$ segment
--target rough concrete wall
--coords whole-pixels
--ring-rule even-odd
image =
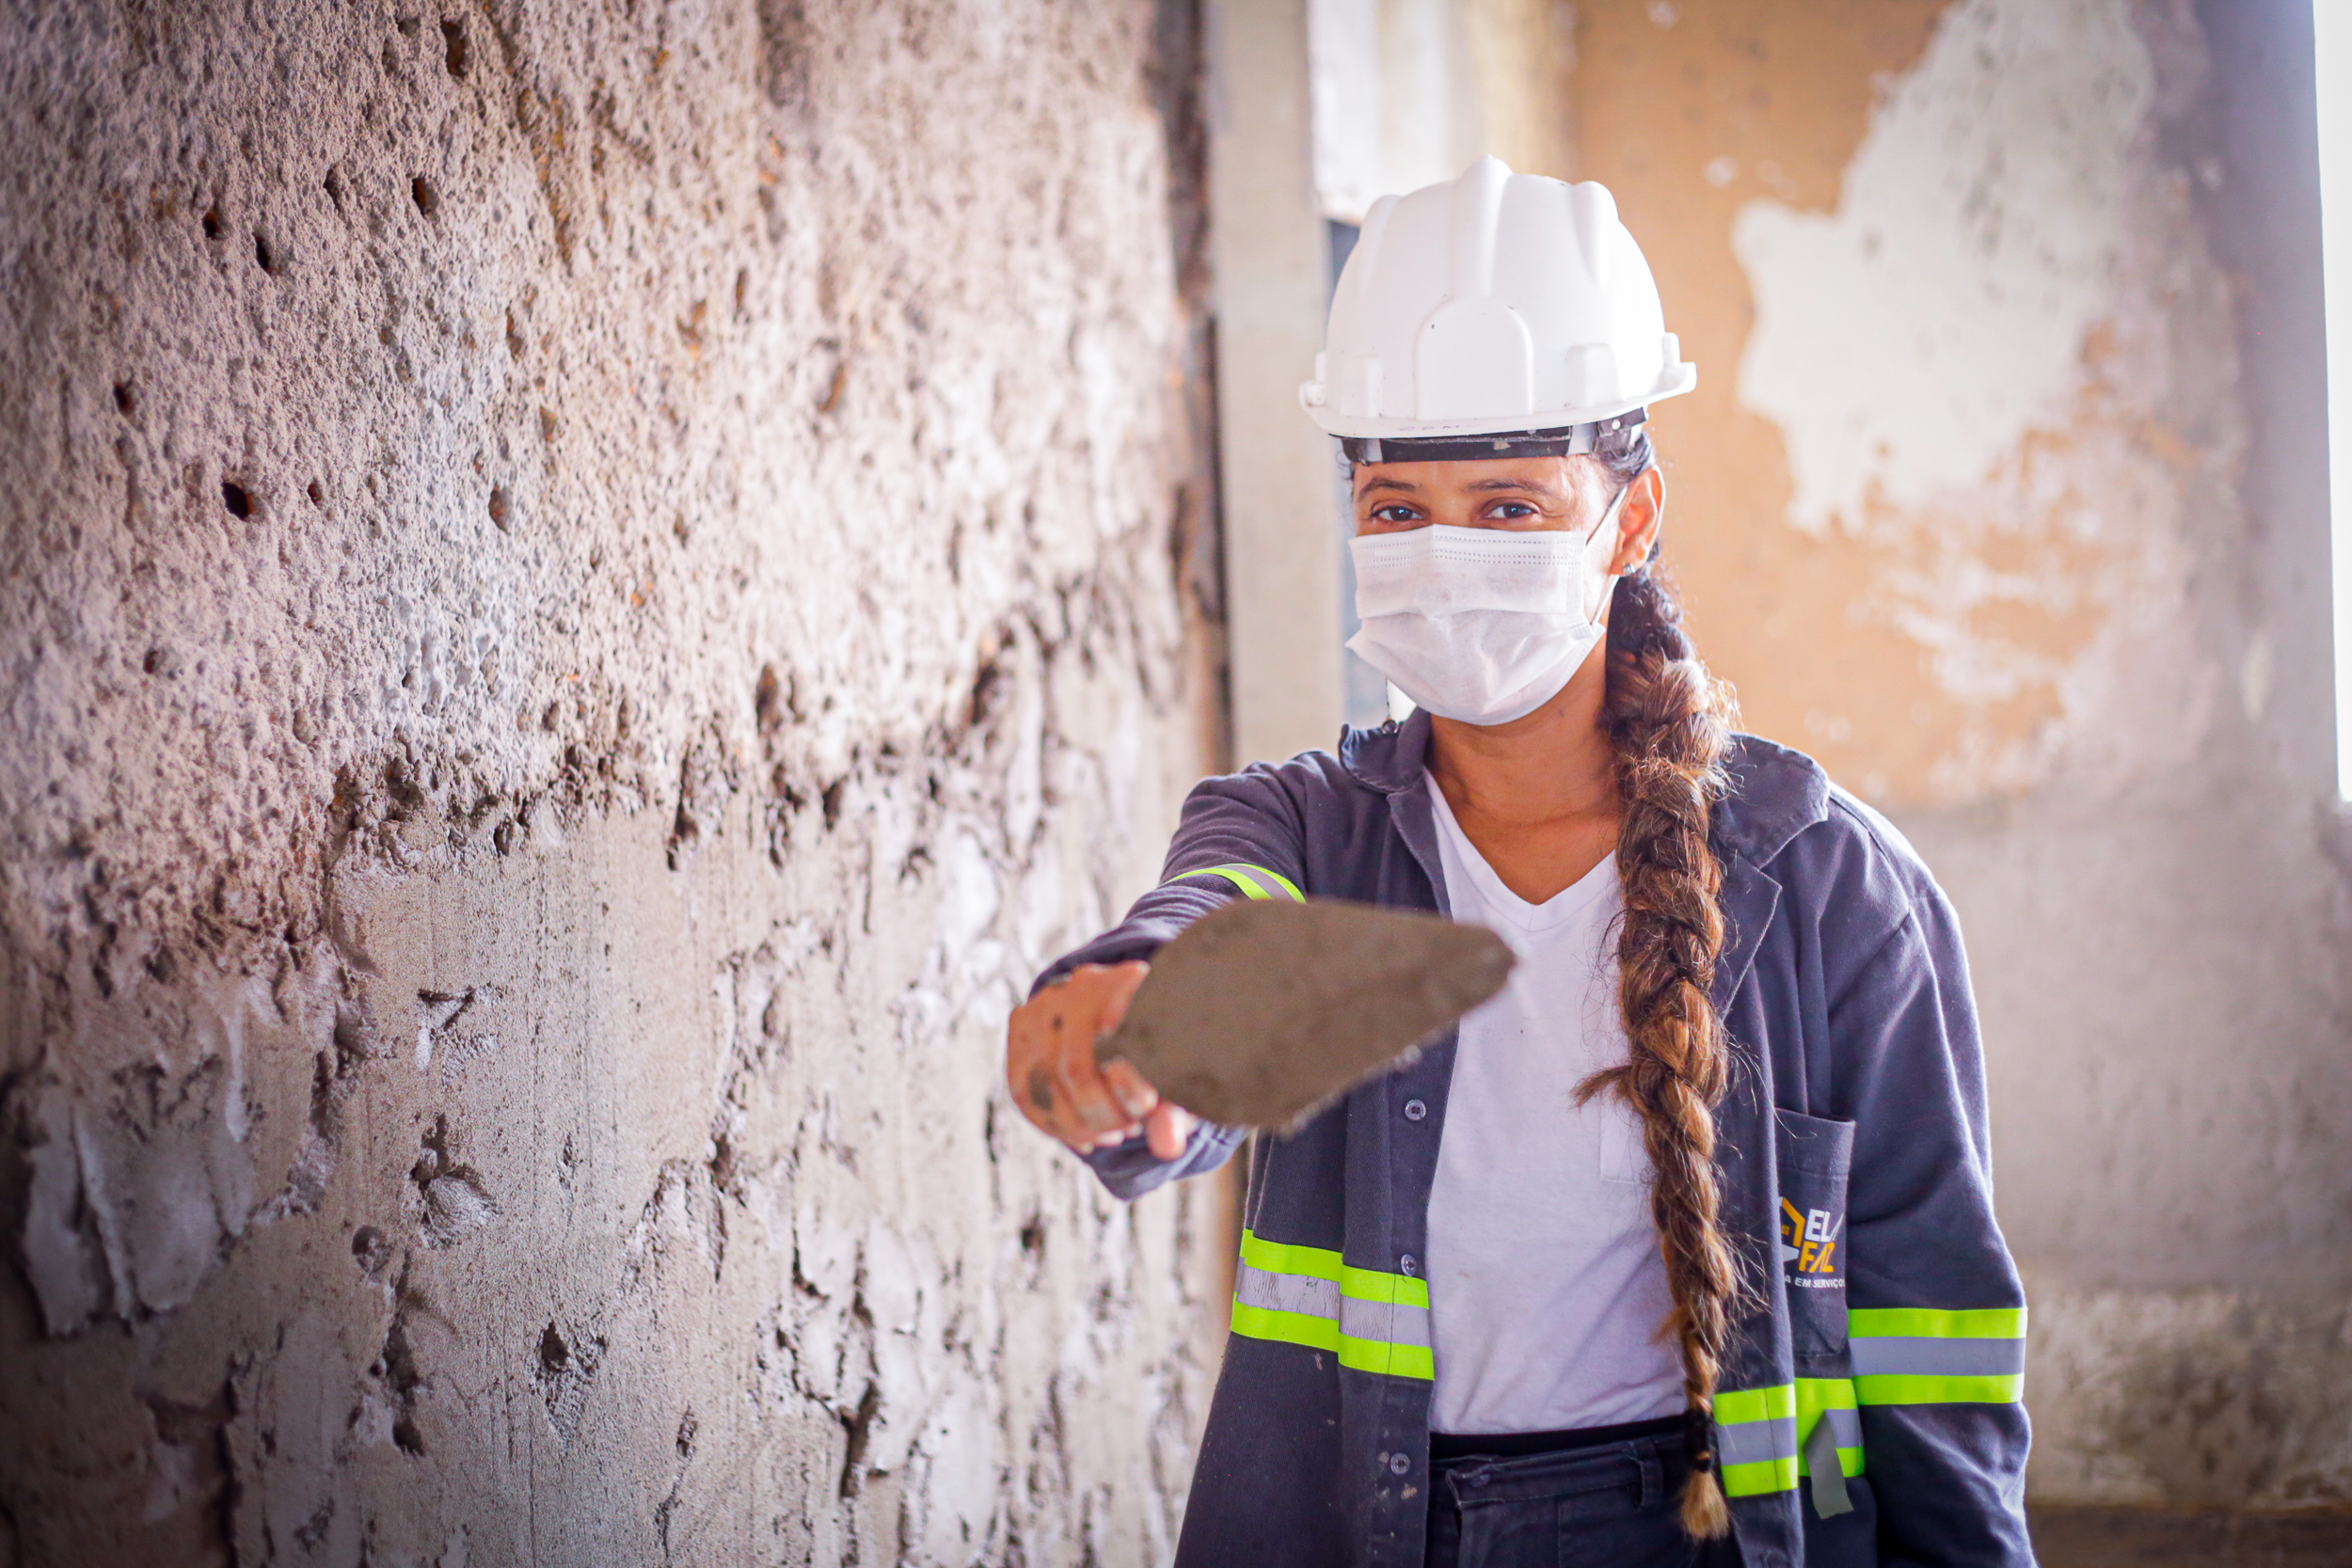
[[[2044,1500],[2276,1507],[2352,1504],[2352,1365],[2344,1351],[2352,1244],[2352,1080],[2341,1064],[2352,916],[2324,771],[2326,608],[2299,584],[2325,578],[2324,533],[2307,526],[2323,476],[2310,450],[2264,445],[2265,392],[2318,326],[2311,307],[2246,327],[2247,300],[2265,309],[2295,266],[2243,241],[2250,210],[2311,211],[2313,194],[2277,149],[2296,146],[2295,94],[2218,75],[2206,28],[2291,30],[2293,6],[2189,8],[2173,0],[1995,0],[1642,4],[1580,6],[1577,106],[1583,174],[1609,182],[1649,253],[1701,387],[1657,413],[1673,501],[1669,544],[1704,647],[1740,687],[1751,726],[1818,753],[1841,780],[1895,811],[1960,904],[1988,1033],[2001,1213],[2033,1295],[2034,1490]],[[2275,123],[2267,142],[2224,133],[2228,103]]]
[[[5,524],[0,1212],[14,1267],[0,1272],[0,1562],[1146,1561],[1168,1549],[1205,1390],[1199,1312],[1223,1233],[1214,1190],[1119,1207],[1010,1112],[998,1087],[1001,1021],[1029,974],[1150,880],[1178,790],[1202,768],[1216,705],[1205,660],[1196,45],[1183,7],[1039,1],[489,5],[14,8],[0,27],[0,518]]]

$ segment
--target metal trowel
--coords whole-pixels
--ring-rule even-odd
[[[1504,941],[1489,930],[1426,914],[1350,902],[1251,900],[1230,904],[1199,921],[1159,951],[1119,1027],[1097,1043],[1098,1062],[1124,1058],[1166,1099],[1216,1124],[1268,1129],[1292,1128],[1321,1105],[1382,1071],[1502,988],[1516,958]]]

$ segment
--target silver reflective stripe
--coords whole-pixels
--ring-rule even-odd
[[[2013,1376],[2023,1373],[2026,1342],[2021,1338],[1994,1338],[1855,1336],[1849,1341],[1855,1377],[1888,1375]]]
[[[1235,1288],[1237,1299],[1248,1307],[1333,1320],[1342,1319],[1342,1302],[1339,1282],[1311,1276],[1267,1272],[1243,1262],[1237,1270]]]
[[[1338,1306],[1343,1334],[1348,1337],[1391,1344],[1428,1347],[1432,1344],[1429,1309],[1406,1304],[1372,1302],[1343,1296]]]
[[[1764,1463],[1794,1458],[1798,1452],[1796,1419],[1793,1416],[1716,1426],[1720,1462],[1726,1465]]]

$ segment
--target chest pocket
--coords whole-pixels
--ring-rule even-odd
[[[1779,1180],[1777,1257],[1788,1304],[1794,1354],[1800,1359],[1842,1354],[1847,1342],[1847,1210],[1854,1123],[1775,1110],[1776,1150]]]
[[[1652,1169],[1646,1148],[1645,1127],[1637,1112],[1619,1095],[1613,1091],[1590,1101],[1587,1112],[1599,1117],[1597,1154],[1600,1177],[1615,1190],[1638,1197],[1649,1184]]]

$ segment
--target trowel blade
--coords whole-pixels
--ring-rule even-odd
[[[1290,1128],[1313,1109],[1376,1074],[1502,988],[1516,959],[1496,933],[1427,914],[1341,901],[1250,901],[1231,904],[1198,922],[1160,950],[1118,1028],[1097,1044],[1097,1060],[1127,1059],[1164,1098],[1216,1124],[1259,1128]]]

